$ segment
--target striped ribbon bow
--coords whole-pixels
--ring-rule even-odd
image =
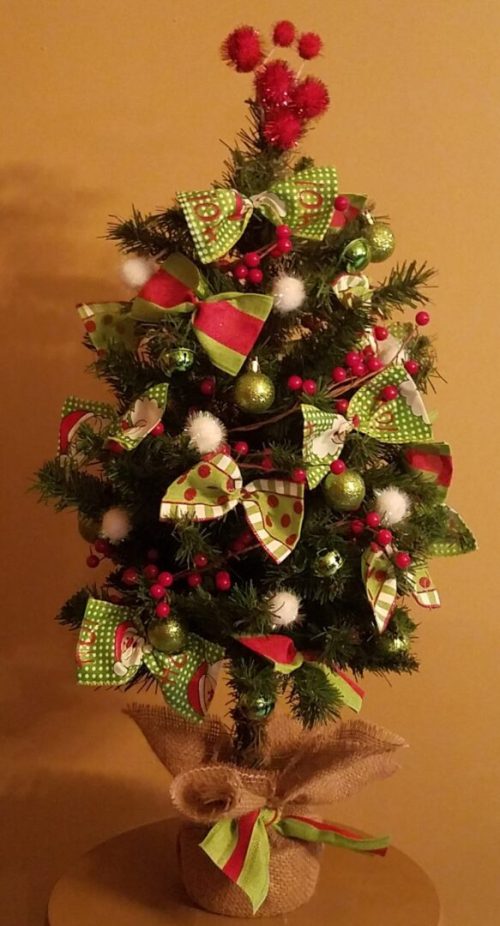
[[[334,212],[334,202],[337,191],[337,175],[334,167],[312,167],[294,174],[271,185],[268,190],[250,198],[244,196],[235,189],[217,189],[177,193],[177,199],[183,211],[201,261],[207,263],[222,257],[239,241],[256,207],[270,221],[275,224],[286,223],[295,236],[319,240],[323,238],[331,225]]]
[[[160,520],[187,518],[200,522],[221,518],[236,506],[242,504],[247,522],[259,543],[275,562],[280,563],[293,551],[299,539],[304,511],[304,486],[289,480],[271,479],[258,479],[244,486],[240,470],[236,462],[229,456],[223,453],[217,453],[209,460],[200,462],[169,485],[161,502]]]

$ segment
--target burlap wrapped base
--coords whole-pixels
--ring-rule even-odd
[[[187,823],[181,827],[178,840],[179,863],[183,884],[190,899],[201,908],[214,913],[237,917],[254,917],[273,916],[290,912],[304,904],[313,896],[318,880],[322,846],[284,838],[271,829],[268,834],[271,848],[270,865],[270,888],[267,898],[256,914],[253,914],[249,899],[241,889],[230,881],[199,846],[208,831],[208,827]]]

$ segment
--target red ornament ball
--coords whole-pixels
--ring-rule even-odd
[[[302,484],[306,482],[307,476],[306,470],[300,467],[298,467],[293,469],[291,474],[292,480],[296,483]]]
[[[153,436],[159,436],[163,434],[165,430],[165,428],[162,422],[159,422],[151,429],[150,434]]]
[[[338,366],[332,369],[331,376],[332,380],[337,383],[341,383],[347,379],[347,371],[342,367]]]
[[[98,556],[94,554],[90,554],[86,559],[86,563],[89,568],[94,568],[98,567],[101,561]]]
[[[364,532],[365,528],[365,523],[360,519],[353,519],[350,523],[350,529],[352,534],[356,536],[360,535]]]
[[[266,110],[278,109],[291,105],[292,97],[296,82],[295,73],[284,60],[276,60],[260,68],[255,77],[256,98]]]
[[[137,585],[139,580],[139,575],[138,570],[134,567],[129,567],[124,570],[121,577],[124,584],[130,587]]]
[[[307,120],[320,117],[328,109],[330,101],[328,90],[325,84],[319,79],[313,77],[309,77],[298,84],[293,95],[293,100],[298,113],[303,118]]]
[[[216,588],[220,591],[227,591],[231,588],[232,584],[231,576],[227,571],[221,570],[216,573],[215,578],[215,584]]]
[[[420,365],[417,360],[409,359],[404,362],[404,366],[406,370],[411,376],[417,375],[420,369]]]
[[[248,276],[248,268],[245,264],[239,263],[234,267],[233,271],[233,275],[236,280],[241,281],[245,280]]]
[[[334,206],[335,210],[343,212],[348,210],[350,203],[349,198],[343,195],[338,195],[334,200]]]
[[[365,520],[368,527],[375,529],[379,527],[381,519],[378,513],[374,511],[371,511],[367,513]]]
[[[255,268],[259,266],[261,258],[258,252],[249,252],[244,255],[243,261],[247,268]]]
[[[405,569],[409,567],[412,561],[411,555],[407,552],[403,551],[399,551],[394,558],[394,562],[396,566],[400,569]]]
[[[393,384],[387,384],[382,390],[380,394],[380,398],[385,402],[391,401],[397,398],[399,394],[399,390],[397,386]]]
[[[291,375],[288,379],[287,383],[288,387],[291,391],[297,391],[302,390],[303,382],[302,378],[298,375]]]
[[[418,326],[426,326],[430,321],[430,315],[427,311],[423,310],[416,313],[415,320]]]
[[[157,579],[158,583],[162,585],[165,588],[171,587],[174,581],[174,577],[172,573],[168,571],[163,571],[158,574]]]
[[[275,230],[277,240],[289,239],[291,236],[291,230],[289,226],[285,224],[281,225],[278,225]]]
[[[222,47],[222,55],[229,65],[233,65],[238,72],[251,72],[261,62],[263,55],[259,34],[252,26],[241,26],[229,34],[225,40]]]
[[[155,580],[158,577],[159,571],[158,567],[152,563],[144,567],[143,572],[144,577],[149,581]]]
[[[213,377],[206,377],[201,380],[199,387],[201,394],[207,397],[213,396],[215,391],[215,381]]]
[[[245,441],[239,441],[234,444],[234,450],[235,454],[244,456],[244,455],[248,454],[249,450],[249,444]]]
[[[342,460],[338,459],[331,462],[330,467],[331,472],[335,475],[339,475],[346,471],[346,464]]]
[[[199,569],[205,568],[208,564],[208,557],[203,553],[196,553],[193,558],[194,565]]]
[[[317,56],[320,52],[323,44],[322,40],[318,34],[311,32],[304,33],[299,37],[298,44],[298,53],[302,59],[309,60]]]
[[[338,399],[335,403],[335,410],[338,414],[345,415],[348,409],[349,405],[349,401],[346,399]]]
[[[160,619],[165,619],[169,616],[171,609],[170,605],[167,602],[163,601],[156,606],[155,611],[156,617]]]
[[[305,394],[312,396],[317,392],[317,383],[312,379],[305,379],[302,384],[302,389]]]
[[[254,285],[258,285],[262,283],[263,277],[263,273],[261,269],[257,268],[253,268],[249,270],[248,277],[249,282]]]
[[[386,340],[389,334],[388,329],[384,326],[376,325],[373,329],[373,333],[376,339],[380,341]]]
[[[195,588],[199,587],[202,583],[203,579],[202,575],[198,572],[190,572],[187,577],[187,583],[191,588]]]
[[[294,25],[291,21],[283,20],[276,23],[273,30],[273,43],[278,46],[283,47],[289,47],[293,42],[295,38],[296,30]]]
[[[282,111],[284,112],[277,111],[269,116],[264,123],[263,134],[266,141],[272,146],[282,150],[288,150],[294,147],[298,141],[303,131],[303,123],[297,116],[290,112]]]
[[[165,594],[165,590],[164,586],[158,583],[156,583],[150,586],[149,593],[152,598],[156,600],[163,598]]]
[[[382,546],[386,546],[392,542],[393,536],[391,531],[387,529],[381,529],[376,536],[376,541]]]
[[[383,369],[384,365],[378,357],[373,356],[368,358],[366,364],[367,369],[370,373],[374,373],[378,372]]]

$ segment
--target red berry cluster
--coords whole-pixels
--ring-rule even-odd
[[[375,531],[374,539],[370,544],[370,548],[376,552],[382,548],[386,548],[393,543],[393,533],[388,529],[380,527],[381,521],[379,514],[375,511],[369,511],[364,518],[355,518],[351,520],[350,525],[351,533],[356,537],[360,536],[368,529]],[[392,557],[394,563],[396,567],[402,570],[406,569],[412,564],[412,557],[407,551],[396,551]]]
[[[291,230],[289,226],[284,224],[276,227],[276,238],[275,242],[262,248],[258,251],[247,252],[232,270],[233,275],[238,281],[242,283],[247,281],[253,285],[259,285],[263,279],[263,272],[260,267],[261,261],[265,256],[280,257],[290,253],[293,249],[293,244],[291,240]]]
[[[315,395],[317,391],[317,384],[315,380],[308,378],[304,379],[300,376],[296,374],[292,374],[287,381],[288,388],[293,392],[301,391],[309,396]]]
[[[93,544],[94,552],[92,552],[92,547],[90,553],[86,560],[86,563],[89,568],[97,568],[103,560],[112,556],[113,548],[109,541],[103,538],[97,538]]]

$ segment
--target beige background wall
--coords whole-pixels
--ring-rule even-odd
[[[275,3],[183,0],[3,0],[1,33],[2,163],[0,168],[3,385],[3,601],[2,668],[5,756],[2,778],[3,926],[40,926],[49,886],[72,858],[109,834],[161,816],[167,803],[164,774],[128,720],[120,714],[124,696],[76,689],[73,673],[73,638],[51,620],[60,602],[86,578],[85,551],[70,513],[56,517],[25,493],[31,470],[54,451],[60,403],[69,392],[97,397],[99,387],[86,375],[75,302],[120,296],[114,248],[101,239],[109,213],[126,214],[132,201],[145,209],[168,203],[175,190],[202,187],[218,176],[224,151],[217,139],[231,139],[242,120],[249,78],[233,75],[217,58],[218,45],[232,25],[249,20],[265,30],[271,19],[286,15],[324,35],[327,53],[313,70],[328,81],[334,105],[311,137],[307,147],[320,163],[336,163],[344,189],[368,192],[391,218],[399,242],[396,258],[427,259],[440,270],[432,330],[438,337],[441,370],[447,381],[432,403],[439,411],[437,433],[455,447],[456,477],[451,500],[476,529],[481,545],[480,555],[436,563],[433,570],[445,604],[439,613],[419,612],[422,671],[412,679],[367,681],[366,715],[404,734],[411,743],[401,773],[338,810],[345,820],[374,832],[385,831],[428,870],[438,886],[448,922],[461,926],[498,923],[498,695],[498,644],[496,491],[499,285],[498,113],[500,5],[493,0],[348,0]]]

